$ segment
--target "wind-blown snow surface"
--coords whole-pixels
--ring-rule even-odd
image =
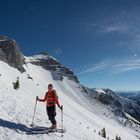
[[[116,134],[121,136],[122,140],[138,140],[130,130],[122,127],[114,123],[105,120],[103,117],[96,114],[89,110],[89,105],[85,102],[85,98],[82,94],[80,89],[80,85],[74,82],[69,80],[65,77],[63,81],[54,81],[52,77],[51,72],[47,71],[41,67],[30,64],[30,63],[25,66],[26,72],[21,74],[17,69],[11,67],[7,64],[1,61],[0,62],[0,75],[1,73],[0,80],[0,140],[26,140],[24,139],[31,140],[61,140],[59,139],[68,140],[103,140],[105,139],[98,135],[98,133],[104,126],[106,129],[107,135],[111,140],[115,138]],[[43,98],[47,89],[47,84],[52,83],[57,91],[60,101],[60,103],[64,105],[64,127],[67,131],[62,139],[61,134],[54,133],[47,135],[46,134],[40,135],[27,135],[27,132],[30,126],[32,119],[35,101],[36,96]],[[38,102],[36,114],[35,119],[35,125],[40,126],[50,126],[50,122],[48,120],[46,113],[45,103]],[[20,90],[14,90],[13,87],[12,82],[15,82],[19,75],[20,86]],[[58,127],[61,127],[61,112],[57,107],[57,115]],[[28,79],[28,73],[34,80]],[[94,129],[96,131],[94,134]]]

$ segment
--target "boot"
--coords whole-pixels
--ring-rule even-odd
[[[56,124],[51,126],[50,125],[49,129],[57,129],[57,125]]]
[[[57,124],[55,124],[54,126],[53,124],[53,129],[57,129]]]

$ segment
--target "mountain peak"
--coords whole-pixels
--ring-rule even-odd
[[[58,80],[62,81],[64,78],[65,77],[69,77],[67,78],[76,82],[79,83],[79,81],[76,75],[74,75],[73,71],[66,67],[61,64],[58,60],[51,56],[45,53],[46,54],[42,53],[40,54],[29,57],[26,57],[26,62],[28,63],[32,63],[32,64],[40,66],[47,70],[49,70],[52,74],[52,76],[54,80]]]
[[[50,54],[46,51],[47,52],[40,52],[40,54],[44,55],[48,55]]]
[[[6,36],[2,35],[0,35],[0,41],[4,41],[8,39],[10,39]]]

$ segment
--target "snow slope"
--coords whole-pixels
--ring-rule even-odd
[[[11,67],[7,64],[1,61],[0,62],[0,88],[1,86],[0,93],[0,140],[26,140],[24,139],[31,140],[61,140],[59,139],[68,140],[103,140],[105,139],[98,135],[98,133],[102,128],[106,127],[107,136],[110,140],[115,139],[116,134],[121,136],[122,140],[139,140],[135,135],[140,136],[139,134],[131,130],[118,125],[117,123],[104,119],[100,114],[96,114],[96,111],[93,110],[94,106],[90,107],[90,103],[88,103],[80,88],[80,84],[73,81],[69,80],[65,77],[63,81],[54,81],[52,77],[51,72],[46,70],[39,66],[34,65],[29,63],[25,66],[26,72],[21,73],[16,69]],[[42,135],[27,135],[32,120],[33,112],[35,101],[35,97],[38,96],[43,98],[47,89],[47,84],[52,83],[57,91],[60,101],[60,103],[64,105],[64,127],[67,131],[62,139],[60,134],[55,133],[47,135],[46,134]],[[48,120],[46,113],[45,107],[45,103],[40,103],[40,101],[37,105],[37,109],[35,119],[35,126],[50,126],[50,122]],[[14,90],[12,83],[15,82],[19,75],[20,86],[20,90]],[[57,109],[57,115],[58,127],[61,127],[61,113],[59,109]],[[28,73],[33,79],[34,80],[28,79]]]

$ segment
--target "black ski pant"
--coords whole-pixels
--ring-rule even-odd
[[[54,106],[50,106],[50,107],[47,106],[46,108],[48,117],[52,124],[52,125],[56,125],[57,123],[55,118],[56,116],[56,109],[55,104]]]

